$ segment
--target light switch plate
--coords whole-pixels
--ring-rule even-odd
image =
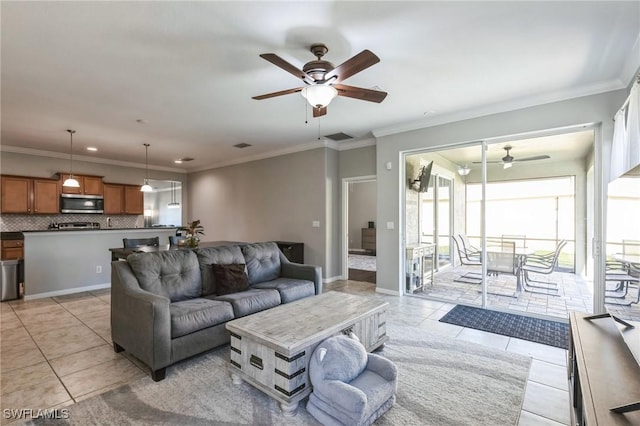
[[[390,221],[391,222],[387,222],[386,225],[388,230],[393,230],[394,228],[394,222]]]
[[[320,221],[312,221],[312,227],[317,228],[321,227],[320,226]]]

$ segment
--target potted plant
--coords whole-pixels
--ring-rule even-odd
[[[198,247],[199,242],[200,240],[198,236],[201,235],[205,235],[204,231],[204,227],[200,224],[200,220],[195,220],[177,229],[180,231],[186,231],[185,245],[189,247]]]

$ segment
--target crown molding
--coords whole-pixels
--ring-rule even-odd
[[[69,154],[26,148],[3,145],[0,148],[0,152],[5,152],[52,158],[69,159]],[[79,161],[106,164],[119,166],[146,169],[146,164],[107,159],[78,155],[74,155],[72,159]],[[147,169],[154,170],[186,174],[188,170],[163,166],[155,166],[150,164]]]
[[[370,146],[375,146],[376,142],[375,138],[367,138],[365,139],[350,141],[341,144],[338,148],[339,151],[342,151],[354,149]]]
[[[277,150],[270,151],[263,153],[231,160],[219,162],[206,166],[189,170],[189,173],[209,170],[236,165],[289,154],[311,150],[321,148],[325,148],[338,149],[336,142],[323,140],[324,141],[314,141],[291,147]]]
[[[377,138],[439,125],[471,119],[489,115],[507,112],[557,102],[618,90],[626,88],[626,83],[619,79],[615,79],[604,82],[602,82],[576,89],[564,90],[532,96],[521,99],[508,102],[501,102],[479,108],[472,109],[434,116],[428,119],[408,122],[393,126],[373,130],[373,135]]]

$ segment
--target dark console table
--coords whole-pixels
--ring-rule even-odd
[[[304,243],[296,242],[278,241],[274,241],[278,246],[283,253],[290,262],[304,264]]]
[[[640,413],[634,405],[640,401],[640,367],[629,346],[640,345],[640,338],[637,332],[639,327],[627,328],[614,322],[613,318],[600,315],[588,319],[586,314],[571,312],[570,317],[570,339],[568,357],[569,394],[571,402],[571,425],[640,425]]]

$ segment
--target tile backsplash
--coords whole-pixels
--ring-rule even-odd
[[[111,226],[114,228],[129,228],[144,227],[144,217],[141,215],[137,216],[133,215],[111,215],[113,216],[90,214],[70,214],[48,215],[26,215],[4,214],[0,216],[0,230],[4,232],[11,232],[33,230],[47,230],[49,226],[52,222],[58,223],[75,222],[95,222],[99,223],[101,228],[107,228],[107,218],[111,217]]]

